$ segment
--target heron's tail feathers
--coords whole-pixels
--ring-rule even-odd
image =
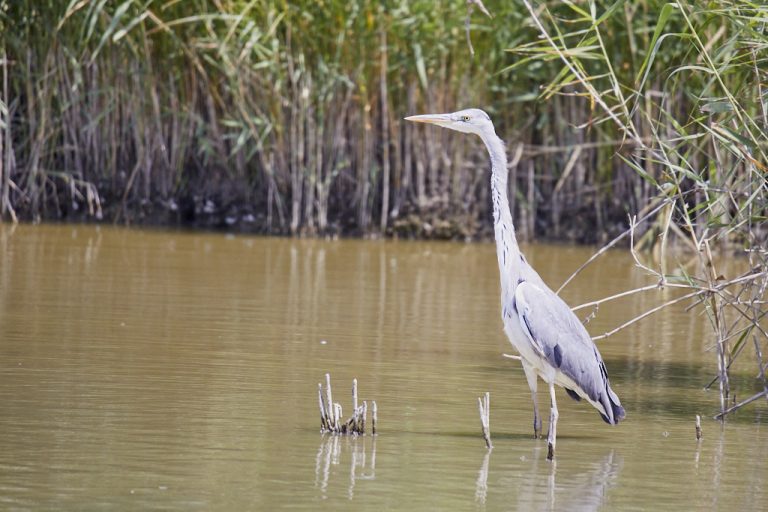
[[[602,418],[606,423],[614,425],[618,423],[626,417],[625,411],[621,404],[619,399],[615,392],[611,388],[609,382],[606,381],[605,392],[601,397],[600,401],[605,411],[600,413]]]

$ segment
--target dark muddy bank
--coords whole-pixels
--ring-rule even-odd
[[[164,227],[283,236],[387,238],[470,241],[493,240],[493,229],[490,211],[460,210],[446,205],[434,204],[420,208],[411,205],[391,218],[384,231],[372,226],[362,230],[354,211],[340,211],[331,215],[325,228],[321,229],[315,225],[298,226],[294,231],[281,215],[262,202],[241,196],[227,197],[223,194],[204,197],[196,195],[164,199],[138,201],[129,205],[121,204],[118,197],[100,197],[98,202],[80,198],[74,198],[69,194],[61,194],[44,204],[37,215],[26,209],[17,212],[19,220],[27,222],[65,222],[113,224],[131,226]],[[625,213],[616,207],[612,212],[601,211],[603,230],[596,229],[598,213],[594,204],[588,204],[578,208],[571,207],[561,211],[556,228],[550,203],[537,210],[532,233],[524,215],[522,227],[518,227],[518,236],[525,241],[544,240],[586,244],[602,243],[626,230],[627,222]]]

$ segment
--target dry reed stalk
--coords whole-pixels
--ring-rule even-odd
[[[372,401],[372,435],[376,436],[377,434],[377,424],[378,420],[377,415],[377,406],[376,401]]]
[[[353,379],[352,387],[353,407],[352,415],[347,420],[343,420],[342,406],[338,403],[334,403],[331,391],[330,374],[325,374],[326,385],[324,396],[322,383],[318,383],[318,402],[321,419],[321,433],[360,435],[365,435],[365,431],[368,412],[368,402],[364,400],[362,404],[358,405],[358,398],[357,379]],[[373,408],[373,434],[376,435],[377,414],[376,401],[371,403]]]
[[[321,426],[321,432],[330,429],[330,426],[327,417],[327,408],[324,401],[322,390],[322,384],[318,382],[318,399],[320,412]]]
[[[387,78],[388,62],[387,34],[382,20],[380,26],[379,32],[380,36],[380,81],[381,129],[382,141],[381,145],[382,149],[382,186],[381,199],[380,222],[379,228],[382,233],[386,232],[388,223],[390,192],[390,141],[388,85]]]
[[[358,405],[358,399],[357,384],[357,380],[355,377],[353,380],[352,390],[353,402],[353,410],[357,411]]]
[[[490,435],[490,405],[489,401],[490,393],[486,391],[484,397],[478,397],[478,406],[481,423],[482,435],[488,449],[492,449],[493,447]]]
[[[326,401],[325,403],[327,408],[326,412],[327,416],[330,420],[330,429],[335,430],[337,426],[335,420],[335,405],[333,401],[332,395],[332,391],[330,381],[330,373],[325,373],[326,381]]]
[[[0,98],[0,105],[2,108],[0,115],[0,219],[5,216],[6,211],[15,224],[18,220],[14,208],[10,200],[10,191],[12,182],[11,178],[12,172],[11,162],[13,153],[11,131],[11,117],[9,99],[8,72],[8,56],[4,45],[1,59],[2,69],[2,98]]]

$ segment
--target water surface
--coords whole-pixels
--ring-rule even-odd
[[[768,411],[765,402],[756,403],[721,426],[709,419],[718,407],[717,393],[701,389],[716,374],[707,319],[676,308],[598,343],[614,386],[628,412],[627,420],[615,428],[604,424],[595,410],[558,392],[560,415],[556,463],[546,462],[546,441],[532,439],[532,415],[528,388],[518,362],[500,356],[512,350],[502,332],[496,257],[492,244],[298,240],[119,229],[88,226],[0,226],[0,508],[18,510],[67,509],[256,510],[291,509],[426,510],[762,509],[768,500],[768,439],[764,426]],[[320,435],[316,385],[330,371],[336,398],[350,412],[350,380],[359,379],[361,399],[378,401],[380,435],[353,438]],[[568,303],[577,304],[648,283],[625,252],[610,252],[562,292]],[[589,249],[537,244],[524,249],[530,261],[555,288],[592,253]],[[609,330],[674,293],[660,290],[600,308],[587,327],[595,335]],[[481,440],[476,397],[491,392],[491,429],[495,448],[489,453]],[[735,376],[745,397],[753,385],[754,367],[747,357]],[[704,441],[695,442],[694,415],[704,415]],[[546,390],[539,403],[547,411]]]

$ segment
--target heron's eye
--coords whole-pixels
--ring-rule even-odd
[[[466,115],[462,115],[461,117],[461,121],[466,122],[468,122],[470,120],[470,116]]]

